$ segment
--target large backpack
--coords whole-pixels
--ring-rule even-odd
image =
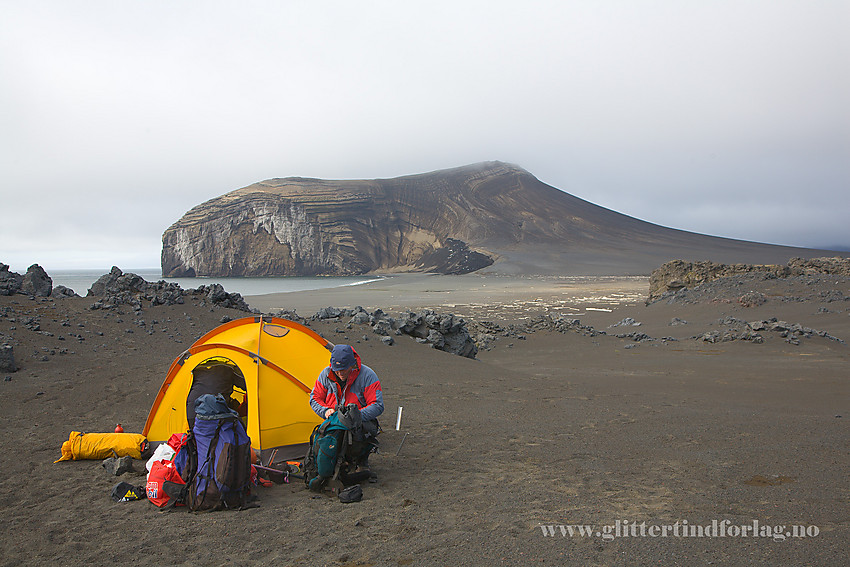
[[[351,473],[356,464],[377,446],[377,440],[373,437],[366,439],[363,432],[363,425],[359,410],[353,403],[339,408],[321,424],[315,427],[310,438],[310,445],[301,467],[305,483],[310,490],[320,491],[330,484],[335,488],[359,482],[368,478],[368,472],[359,476]]]
[[[230,509],[241,509],[246,507],[249,495],[251,472],[250,440],[244,426],[235,413],[228,408],[223,396],[206,394],[198,398],[195,408],[196,412],[195,424],[184,446],[175,457],[175,463],[186,483],[182,499],[191,511]]]
[[[321,424],[315,427],[310,438],[310,446],[301,468],[305,483],[310,490],[321,491],[327,484],[330,479],[337,479],[348,439],[348,428],[340,422],[340,412],[336,411]]]

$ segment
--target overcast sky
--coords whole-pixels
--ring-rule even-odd
[[[0,260],[21,273],[33,262],[50,269],[159,267],[162,233],[191,207],[227,192],[271,177],[372,178],[406,175],[491,160],[517,163],[546,183],[594,203],[661,225],[728,237],[810,247],[850,246],[850,1],[669,0],[334,2],[0,0]]]

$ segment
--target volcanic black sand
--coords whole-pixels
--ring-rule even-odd
[[[463,315],[484,346],[475,361],[439,351],[401,335],[388,347],[365,325],[347,325],[347,320],[311,321],[309,326],[334,343],[350,342],[382,379],[385,403],[381,452],[372,458],[379,482],[365,485],[363,502],[347,504],[308,492],[299,482],[256,489],[261,507],[244,511],[191,514],[180,511],[162,514],[147,502],[112,503],[109,493],[118,481],[144,484],[144,462],[135,461],[136,472],[113,477],[96,460],[53,463],[70,431],[110,432],[119,421],[128,432],[140,432],[170,363],[200,335],[242,312],[203,305],[197,297],[182,305],[90,311],[94,299],[33,299],[23,296],[0,297],[0,335],[14,350],[19,369],[2,383],[0,565],[475,565],[845,565],[850,489],[848,374],[850,323],[850,283],[844,278],[801,278],[785,285],[743,278],[683,302],[643,304],[649,286],[646,278],[531,278],[400,276],[364,286],[247,299],[264,313],[288,308],[307,318],[322,306],[381,308],[388,312],[426,308]],[[709,526],[723,523],[725,537],[681,537],[683,524]],[[741,335],[742,321],[768,321],[758,340],[724,340]],[[592,525],[591,536],[562,536],[560,525]],[[740,527],[755,525],[771,528],[771,537],[742,537]],[[767,301],[747,308],[737,299],[760,289]],[[551,324],[558,316],[580,320],[556,330]],[[404,407],[401,431],[394,430],[398,406]]]

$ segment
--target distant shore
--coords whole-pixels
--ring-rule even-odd
[[[274,292],[283,293],[295,291],[318,289],[329,287],[344,287],[378,279],[383,276],[319,276],[315,277],[277,276],[244,278],[228,277],[167,278],[162,276],[159,268],[136,269],[130,268],[121,268],[123,272],[136,274],[150,282],[164,281],[176,283],[184,289],[198,288],[199,286],[220,283],[228,293],[238,293],[242,295],[259,295]],[[89,288],[100,276],[109,273],[109,269],[48,270],[54,286],[62,285],[74,290],[78,295],[85,296]]]

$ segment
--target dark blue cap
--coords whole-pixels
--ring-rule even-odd
[[[355,365],[356,361],[353,348],[349,345],[335,345],[331,354],[330,365],[332,370],[337,371],[341,371],[346,369]]]

